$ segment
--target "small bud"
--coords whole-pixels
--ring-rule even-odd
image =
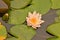
[[[7,12],[2,18],[2,20],[7,21],[9,17],[8,13]]]

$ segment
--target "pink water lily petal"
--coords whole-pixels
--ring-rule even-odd
[[[37,27],[41,27],[41,24],[45,22],[41,19],[42,17],[42,15],[41,14],[36,12],[35,10],[32,14],[30,11],[27,18],[26,16],[27,25],[30,26],[32,26],[35,30]]]

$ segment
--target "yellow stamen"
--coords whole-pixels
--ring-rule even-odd
[[[32,24],[36,24],[37,23],[37,19],[35,18],[31,18],[30,20]]]

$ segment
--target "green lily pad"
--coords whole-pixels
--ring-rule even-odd
[[[4,26],[0,24],[0,37],[3,37],[1,38],[6,39],[7,35],[7,32],[5,26]],[[0,38],[0,40],[1,40],[1,39]]]
[[[50,0],[32,0],[32,4],[31,2],[32,5],[30,9],[32,9],[32,10],[40,12],[41,14],[45,14],[46,13],[50,10],[51,6],[51,4]]]
[[[59,32],[60,28],[60,23],[55,23],[57,24],[53,24],[49,26],[48,25],[47,31],[53,35],[60,37],[60,30]]]
[[[46,40],[60,40],[60,38],[56,37],[51,37],[53,38],[49,38]]]
[[[7,21],[11,24],[21,24],[25,22],[28,12],[23,10],[14,10],[9,13],[10,14],[9,21]]]
[[[31,0],[14,0],[12,1],[11,2],[11,7],[17,9],[23,8],[27,6],[27,5],[31,3]]]
[[[56,9],[60,8],[60,0],[51,0],[52,4],[52,9]]]
[[[19,40],[17,38],[11,37],[12,38],[8,38],[5,40]]]
[[[34,29],[29,27],[25,25],[16,25],[12,27],[10,31],[10,33],[21,40],[31,40],[36,33]]]

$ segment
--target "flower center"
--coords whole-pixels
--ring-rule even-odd
[[[32,24],[36,24],[37,23],[37,19],[35,18],[31,18],[30,20]]]

